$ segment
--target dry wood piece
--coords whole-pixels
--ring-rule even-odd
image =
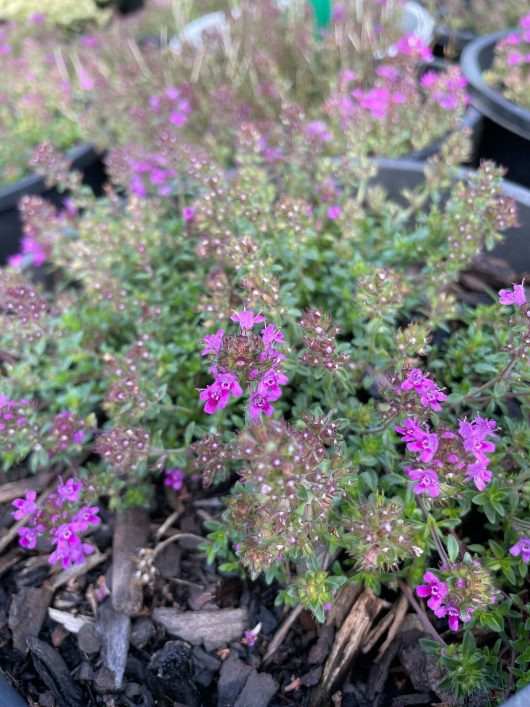
[[[33,477],[22,479],[17,481],[4,483],[0,488],[0,503],[7,503],[19,497],[24,496],[26,492],[31,490],[40,491],[49,483],[51,477],[49,473],[45,472]]]
[[[127,659],[131,626],[130,618],[125,614],[115,611],[108,600],[99,608],[96,624],[96,631],[102,642],[101,656],[104,668],[112,676],[111,680],[113,689],[120,689]]]
[[[379,650],[375,658],[376,663],[380,661],[394,640],[406,616],[409,606],[407,598],[402,594],[394,605],[395,609],[392,625],[391,625],[386,638]]]
[[[78,707],[83,704],[81,692],[79,688],[70,676],[68,669],[62,658],[56,650],[48,644],[32,636],[28,637],[28,644],[36,670],[54,696],[57,702],[60,707]]]
[[[389,634],[392,638],[398,630],[404,618],[408,608],[408,599],[402,594],[396,602],[391,606],[390,610],[376,625],[369,633],[361,649],[364,654],[368,653],[375,645],[387,630],[390,629]],[[387,645],[389,642],[387,637],[383,646]],[[382,650],[380,649],[378,656],[382,655]]]
[[[299,615],[303,610],[303,607],[300,605],[293,609],[280,626],[275,634],[268,647],[264,659],[264,665],[268,662],[281,645],[292,625]]]
[[[14,596],[11,604],[8,623],[13,635],[13,644],[16,650],[25,655],[28,650],[28,637],[38,635],[44,621],[53,593],[48,587],[23,587]]]
[[[349,584],[343,585],[336,597],[332,607],[327,616],[325,624],[321,626],[318,639],[309,652],[308,659],[311,664],[321,664],[329,654],[332,646],[336,628],[340,628],[353,603],[362,591],[362,583],[353,584]]]
[[[62,611],[54,608],[48,608],[48,616],[54,621],[60,624],[71,633],[77,634],[86,623],[91,624],[94,622],[91,618],[83,616],[76,616],[66,611]]]
[[[334,687],[344,676],[356,654],[359,650],[374,620],[384,605],[381,601],[370,589],[365,589],[355,602],[349,614],[346,618],[337,635],[330,655],[325,665],[321,682],[316,690],[311,702],[312,707],[319,707],[328,701]]]
[[[149,519],[147,510],[138,508],[130,508],[117,515],[113,543],[113,560],[111,580],[112,604],[114,609],[129,616],[137,616],[141,611],[143,599],[143,590],[141,584],[133,580],[136,569],[135,559],[137,551],[147,545],[149,530]]]
[[[169,634],[195,645],[203,643],[207,651],[218,648],[241,638],[247,621],[247,608],[212,610],[190,611],[183,612],[173,608],[155,608],[152,617],[155,622],[164,626]]]
[[[86,558],[82,564],[73,565],[69,568],[62,570],[61,572],[51,579],[49,583],[53,590],[55,590],[67,584],[73,579],[88,572],[106,560],[110,554],[110,552],[103,553],[95,552]]]

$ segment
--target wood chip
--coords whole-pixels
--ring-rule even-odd
[[[31,635],[28,639],[28,644],[36,670],[61,707],[79,707],[83,702],[81,690],[71,678],[67,667],[59,653],[52,646]]]
[[[50,474],[46,472],[35,476],[15,481],[2,484],[0,488],[0,503],[8,503],[17,498],[24,496],[26,492],[31,490],[40,491],[50,482]]]
[[[384,606],[381,601],[370,589],[365,589],[355,602],[352,607],[337,635],[330,655],[325,665],[321,681],[313,696],[311,703],[311,707],[318,707],[327,703],[335,685],[339,684],[344,677],[375,619]]]
[[[129,616],[138,616],[141,610],[143,601],[143,587],[133,579],[136,569],[135,559],[139,549],[146,547],[149,533],[149,517],[147,509],[130,508],[117,515],[113,543],[113,559],[111,581],[112,605],[115,611],[124,613]]]
[[[108,599],[99,609],[96,622],[96,631],[102,642],[101,655],[104,668],[112,674],[113,689],[121,689],[129,647],[129,641],[131,626],[130,617],[114,610]]]
[[[40,631],[54,592],[47,587],[23,587],[14,595],[11,603],[8,622],[13,636],[13,644],[16,650],[25,655],[28,651],[28,637],[38,635]]]
[[[65,628],[71,633],[75,634],[79,633],[80,629],[87,623],[93,623],[92,619],[88,617],[71,615],[73,614],[50,607],[48,610],[48,614],[51,619],[57,623],[61,624]]]
[[[236,609],[226,609],[182,612],[173,608],[154,608],[152,616],[154,621],[164,626],[169,634],[195,645],[203,643],[207,650],[212,650],[241,639],[247,622],[247,609],[243,607]]]

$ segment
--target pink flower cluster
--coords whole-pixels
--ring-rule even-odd
[[[133,175],[129,183],[129,189],[135,195],[141,198],[145,198],[151,193],[156,192],[159,196],[166,197],[172,195],[176,174],[175,170],[168,166],[168,161],[166,157],[156,154],[146,155],[142,160],[130,160],[130,165],[133,171]]]
[[[67,450],[73,445],[81,445],[85,438],[85,423],[73,413],[67,411],[63,411],[54,416],[50,433],[51,441],[51,447],[48,454],[52,455]]]
[[[182,487],[184,482],[185,474],[184,470],[179,468],[172,468],[164,470],[164,485],[165,485],[171,488],[176,492],[180,491]]]
[[[530,538],[522,535],[514,545],[510,547],[509,551],[512,556],[516,557],[520,556],[523,562],[527,564],[530,562]]]
[[[524,285],[524,280],[520,284],[514,283],[513,286],[513,290],[503,289],[499,291],[499,303],[505,305],[510,305],[514,304],[519,307],[523,307],[527,303]]]
[[[406,378],[401,384],[396,392],[405,391],[413,391],[419,396],[421,403],[424,408],[430,407],[434,412],[438,412],[442,409],[440,403],[446,400],[447,396],[441,391],[433,380],[429,378],[429,375],[424,375],[420,369],[412,369]]]
[[[162,95],[153,95],[149,100],[149,105],[153,112],[165,116],[170,124],[179,128],[185,125],[192,111],[191,103],[183,88],[168,87]]]
[[[80,534],[86,532],[90,526],[98,525],[100,521],[98,515],[99,507],[79,506],[84,485],[79,481],[71,477],[64,484],[60,478],[55,492],[48,496],[41,507],[36,503],[36,491],[28,491],[23,498],[14,499],[13,504],[15,510],[13,514],[16,521],[24,519],[26,524],[18,529],[20,546],[29,549],[34,549],[40,536],[44,536],[53,548],[48,560],[52,565],[61,562],[63,568],[83,563],[86,556],[94,551],[93,545],[83,542]]]
[[[425,598],[429,597],[427,604],[438,618],[447,617],[449,628],[454,631],[458,630],[459,622],[468,623],[471,619],[472,608],[460,608],[454,603],[443,604],[449,592],[446,582],[440,581],[432,572],[426,572],[423,578],[426,584],[417,586],[416,589],[418,596]]]
[[[431,48],[424,42],[422,38],[412,33],[408,33],[403,35],[394,46],[393,49],[398,55],[409,57],[417,61],[422,61],[429,62],[433,60],[433,56]]]
[[[7,439],[12,438],[18,432],[22,430],[27,426],[29,409],[29,400],[25,399],[18,401],[10,400],[0,394],[0,440],[4,437]]]
[[[474,421],[460,421],[458,433],[448,430],[443,430],[438,434],[431,432],[427,426],[423,427],[413,418],[406,419],[403,426],[396,426],[396,431],[402,435],[408,451],[418,454],[417,460],[420,464],[415,467],[404,467],[409,478],[417,482],[413,490],[416,495],[426,494],[435,499],[441,494],[440,481],[440,474],[444,474],[444,480],[449,483],[465,473],[465,480],[471,480],[480,492],[492,479],[492,472],[488,469],[489,459],[487,455],[495,451],[495,444],[486,438],[495,436],[496,424],[493,420],[484,419],[477,415]]]
[[[258,420],[262,414],[269,416],[275,412],[272,403],[280,398],[282,394],[281,386],[288,382],[288,378],[279,368],[280,363],[286,357],[274,347],[285,343],[283,333],[272,324],[266,324],[265,318],[251,310],[244,309],[233,314],[231,320],[239,324],[240,330],[237,335],[228,335],[221,329],[203,339],[205,347],[202,352],[203,356],[209,355],[213,363],[209,370],[214,375],[214,382],[200,391],[200,399],[205,402],[204,411],[208,414],[212,414],[228,405],[231,395],[238,399],[243,393],[243,386],[247,387],[249,394],[249,403],[248,412],[251,419]],[[258,334],[254,329],[261,324],[265,325]]]
[[[458,66],[450,67],[445,71],[441,72],[428,71],[420,78],[420,84],[429,94],[432,100],[445,110],[452,111],[462,107],[469,103],[469,98],[464,89],[467,85],[467,80],[462,74]]]

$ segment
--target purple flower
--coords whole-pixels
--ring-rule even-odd
[[[76,534],[75,529],[71,523],[61,524],[56,531],[52,531],[55,536],[51,543],[56,545],[55,551],[50,554],[48,561],[51,565],[61,561],[62,567],[65,569],[75,564],[82,564],[86,556],[93,553],[94,549],[91,545],[82,542],[81,538]]]
[[[186,222],[189,222],[193,220],[195,216],[196,212],[196,211],[195,207],[191,206],[189,207],[184,207],[182,211],[183,220]]]
[[[313,138],[320,142],[329,142],[333,139],[331,135],[327,128],[326,124],[323,121],[317,120],[308,123],[305,127],[305,135],[309,138]]]
[[[342,215],[342,210],[340,206],[336,205],[333,205],[327,208],[327,215],[330,220],[335,220],[340,217],[341,213]]]
[[[413,389],[417,391],[422,389],[425,385],[425,381],[430,380],[424,376],[420,369],[413,369],[409,374],[403,383],[401,384],[400,389],[405,391]]]
[[[238,381],[236,374],[232,373],[226,373],[222,374],[216,374],[216,381],[220,386],[222,394],[229,396],[231,392],[236,398],[243,394],[243,390],[241,386]]]
[[[399,39],[395,46],[395,50],[400,54],[404,56],[410,56],[416,59],[427,61],[431,61],[433,57],[431,50],[420,37],[411,33],[407,33]]]
[[[480,491],[484,490],[485,486],[491,481],[492,477],[492,473],[484,464],[479,462],[479,463],[470,464],[467,468],[467,476],[473,480],[477,489]]]
[[[265,322],[265,318],[261,314],[254,315],[253,310],[248,310],[244,309],[240,312],[234,312],[231,318],[231,321],[238,322],[242,330],[251,330],[255,324]]]
[[[409,478],[418,482],[413,489],[414,493],[418,495],[426,493],[431,497],[434,498],[439,496],[441,492],[439,485],[439,478],[437,472],[431,468],[425,469],[413,469],[406,466],[405,471],[409,477]]]
[[[185,476],[183,469],[177,468],[173,469],[167,469],[164,471],[165,477],[164,481],[164,485],[171,487],[174,491],[178,491],[182,488]]]
[[[438,448],[439,444],[438,436],[434,433],[430,433],[424,430],[412,419],[406,419],[404,423],[405,427],[396,426],[396,431],[403,436],[403,441],[407,443],[407,449],[412,452],[420,452],[419,460],[423,462],[428,462],[432,460]]]
[[[471,615],[468,610],[461,611],[454,605],[448,605],[442,606],[433,611],[438,618],[442,618],[447,616],[449,628],[454,631],[458,630],[459,620],[465,623],[471,620]]]
[[[481,418],[478,415],[473,422],[460,421],[459,426],[459,434],[463,441],[463,445],[465,450],[474,454],[478,462],[487,465],[488,459],[486,454],[494,452],[496,447],[494,443],[485,439],[488,436],[495,436],[493,431],[497,428],[495,421]]]
[[[434,611],[439,608],[448,592],[448,589],[446,584],[438,579],[433,573],[428,571],[424,574],[423,578],[426,583],[425,585],[418,585],[416,588],[416,593],[421,597],[430,597],[427,604],[430,609]]]
[[[421,402],[424,407],[430,406],[433,410],[437,412],[441,410],[440,402],[445,401],[447,397],[436,385],[434,382],[427,379],[427,382],[425,386],[419,393]]]
[[[274,412],[274,408],[270,403],[270,398],[261,394],[258,392],[254,392],[250,394],[249,410],[249,414],[252,420],[260,419],[262,413],[270,417]]]
[[[520,284],[513,283],[513,291],[505,289],[499,291],[499,304],[509,305],[514,304],[520,307],[526,303],[526,296],[524,286],[524,281]]]
[[[288,381],[287,376],[282,372],[274,369],[270,369],[265,373],[264,373],[258,385],[257,392],[273,402],[282,396],[282,391],[279,385],[286,385]]]
[[[57,492],[61,501],[60,505],[62,505],[62,501],[75,502],[79,501],[81,492],[83,488],[83,484],[73,478],[68,479],[64,485],[59,476],[60,483],[57,486]]]
[[[216,380],[214,383],[208,386],[200,392],[200,400],[206,401],[205,404],[204,411],[208,414],[214,414],[219,409],[225,408],[229,400],[229,395],[223,395],[221,389],[220,385]]]
[[[29,515],[32,515],[38,512],[39,508],[35,502],[37,495],[35,491],[27,491],[24,499],[20,498],[14,500],[12,504],[17,510],[13,514],[14,520],[19,520]]]
[[[265,349],[269,349],[271,347],[275,344],[284,344],[285,340],[282,331],[278,328],[277,330],[272,323],[263,328],[261,334],[263,342]]]
[[[19,540],[19,544],[23,547],[29,550],[34,549],[36,546],[39,533],[38,528],[29,528],[23,526],[18,529]]]
[[[205,346],[201,353],[202,357],[211,353],[217,356],[219,352],[222,345],[224,330],[220,329],[214,334],[208,335],[203,338],[203,342]]]
[[[521,556],[522,561],[527,564],[529,563],[530,559],[530,538],[523,536],[509,549],[510,554],[515,557]]]
[[[72,517],[71,525],[75,532],[83,532],[87,530],[90,525],[97,525],[100,523],[100,519],[98,515],[99,511],[99,507],[95,506],[96,507],[82,506]]]
[[[208,414],[214,414],[219,409],[225,408],[229,401],[230,393],[236,397],[240,396],[243,392],[235,374],[231,373],[217,374],[214,383],[210,385],[205,389],[200,392],[200,399],[206,401],[204,411]]]

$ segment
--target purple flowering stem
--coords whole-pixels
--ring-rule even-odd
[[[428,616],[417,601],[413,593],[406,583],[400,578],[398,578],[398,585],[410,604],[414,609],[418,617],[428,633],[441,645],[447,645],[441,636],[437,632],[430,622]]]
[[[435,544],[436,548],[441,559],[444,564],[449,565],[449,559],[446,552],[444,547],[441,541],[432,525],[431,517],[425,506],[422,498],[418,495],[418,503],[425,517],[429,524],[431,535]]]

